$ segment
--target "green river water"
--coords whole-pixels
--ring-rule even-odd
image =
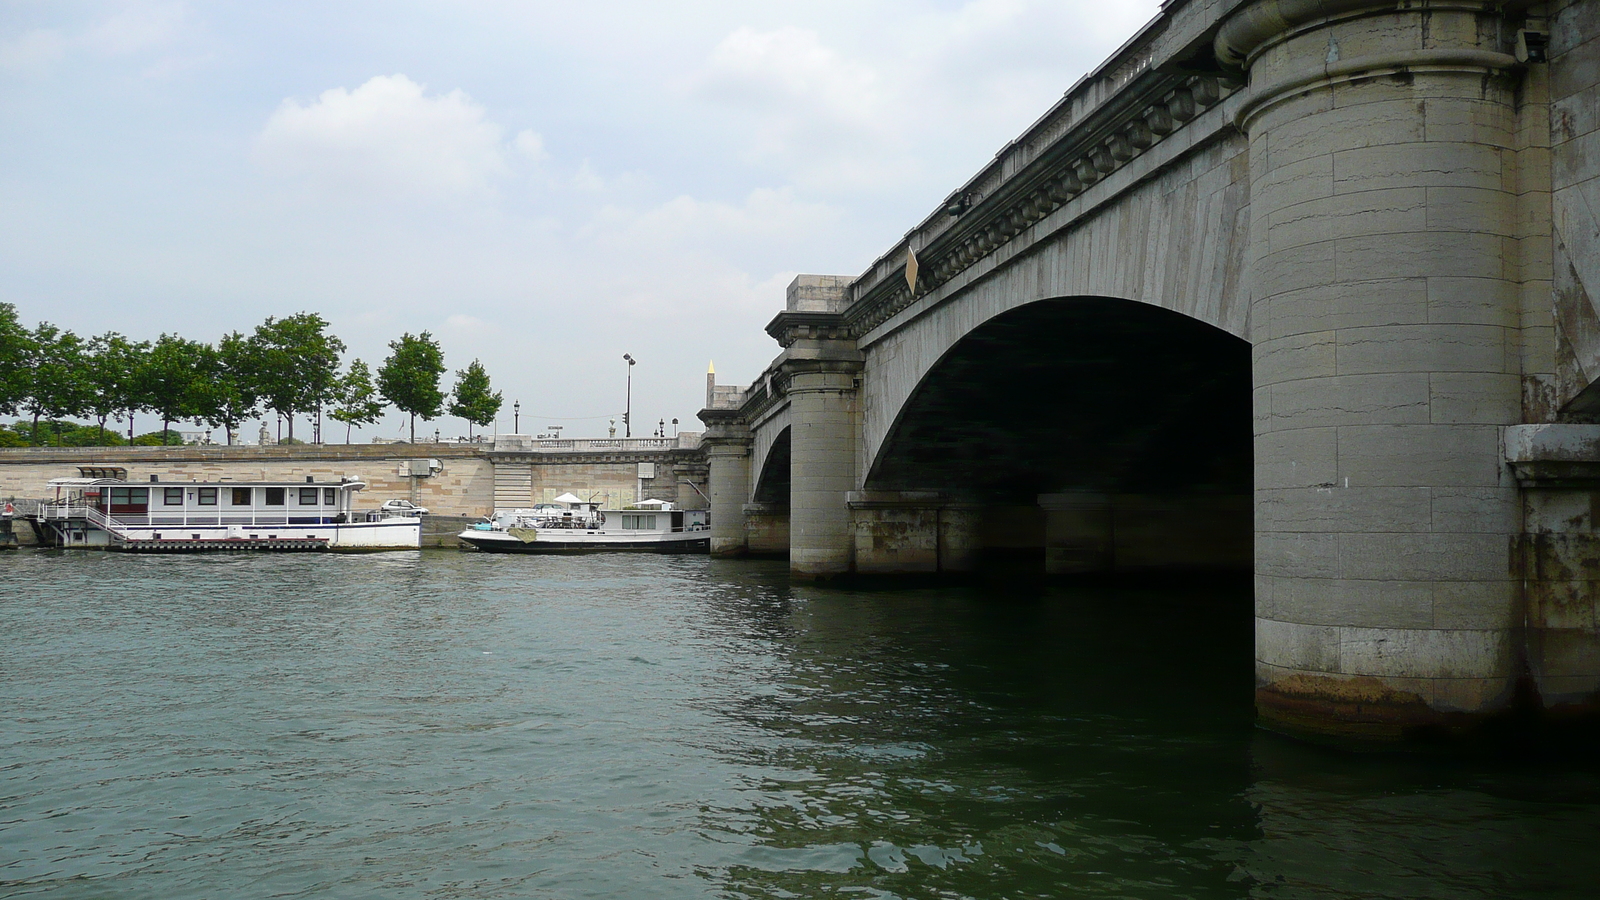
[[[790,584],[783,564],[619,555],[549,558],[435,552],[348,556],[265,555],[162,557],[20,551],[0,559],[0,897],[789,898],[1592,898],[1600,896],[1600,768],[1582,760],[1495,762],[1334,753],[1263,734],[1252,727],[1249,587],[1166,590],[979,587],[846,591]]]

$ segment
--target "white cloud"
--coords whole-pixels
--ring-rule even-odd
[[[24,33],[14,39],[0,43],[0,68],[18,70],[35,69],[47,66],[66,54],[67,42],[60,32],[52,29],[35,29]]]
[[[531,161],[539,162],[548,158],[541,135],[529,130],[522,130],[515,137],[513,144],[516,150]]]
[[[168,3],[146,4],[132,4],[101,21],[86,33],[82,42],[92,50],[113,55],[126,55],[160,46],[169,42],[176,36],[184,17],[184,10],[180,5]]]
[[[0,41],[0,68],[16,70],[43,69],[75,52],[107,57],[126,56],[160,48],[170,44],[177,38],[184,18],[183,7],[168,3],[152,4],[132,3],[102,19],[73,28],[39,28],[26,31],[8,40]]]
[[[500,126],[486,118],[486,110],[459,89],[443,96],[427,96],[423,87],[401,74],[374,77],[353,91],[335,87],[305,106],[289,98],[274,112],[256,141],[256,159],[263,168],[276,174],[307,179],[325,190],[368,190],[442,198],[481,194],[509,170]],[[516,139],[519,150],[539,141],[532,132],[525,132]]]

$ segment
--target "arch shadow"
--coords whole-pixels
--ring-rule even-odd
[[[1253,528],[1249,509],[1253,474],[1250,347],[1247,342],[1207,323],[1150,304],[1105,297],[1070,297],[1033,302],[990,319],[957,342],[927,372],[898,414],[864,481],[867,491],[934,492],[984,508],[983,549],[1041,557],[1047,571],[1069,572],[1150,568],[1217,568],[1249,570]]]

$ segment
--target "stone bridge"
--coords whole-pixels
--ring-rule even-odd
[[[715,553],[785,553],[799,576],[963,572],[1003,566],[1053,574],[1150,571],[1254,571],[1258,709],[1265,724],[1291,731],[1384,737],[1465,728],[1527,706],[1580,715],[1600,710],[1600,541],[1600,320],[1588,284],[1600,284],[1600,0],[1536,3],[1430,0],[1169,0],[1157,17],[860,276],[799,276],[768,331],[783,351],[748,388],[709,385],[706,410]]]

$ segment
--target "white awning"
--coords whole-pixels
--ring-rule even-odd
[[[569,492],[557,497],[554,502],[572,504],[586,502]]]

